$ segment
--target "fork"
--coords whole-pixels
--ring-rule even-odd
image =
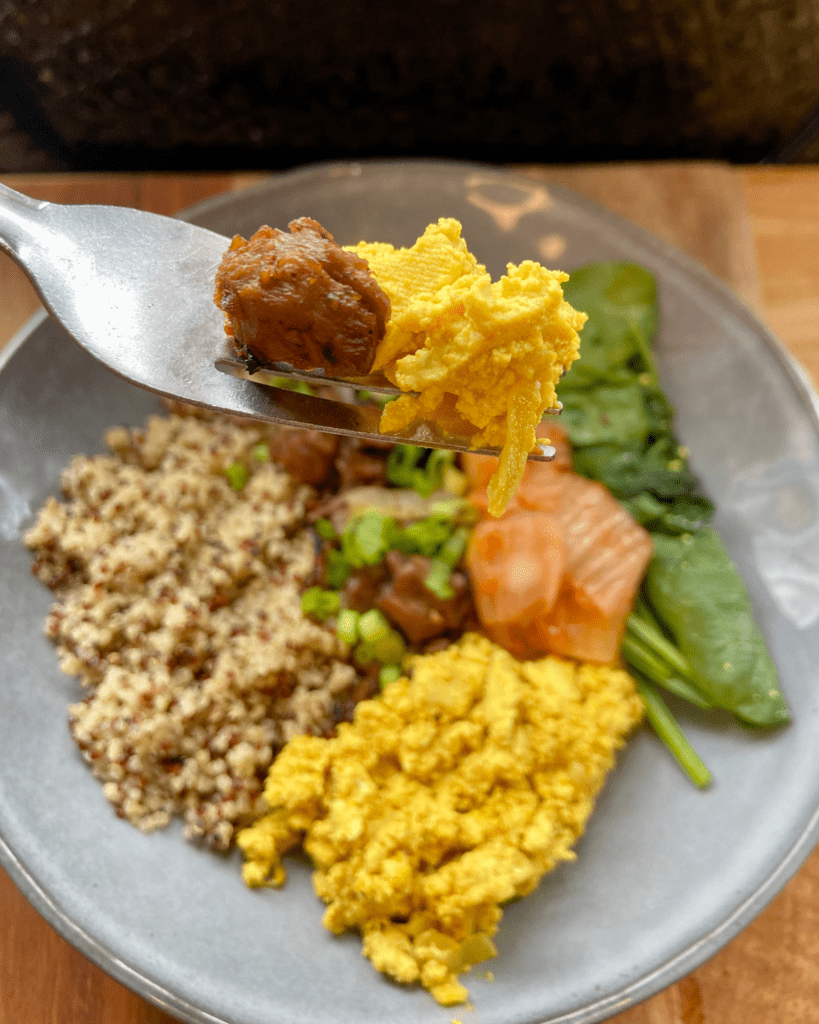
[[[224,236],[184,221],[126,207],[54,204],[34,199],[0,184],[0,248],[15,260],[30,279],[48,312],[82,348],[123,378],[159,395],[234,415],[373,440],[498,455],[498,448],[471,449],[468,439],[441,434],[425,423],[397,435],[379,432],[380,408],[270,386],[271,370],[249,374],[229,348],[222,314],[212,299],[217,267],[229,243]],[[343,379],[306,374],[312,384],[339,384],[390,394],[400,393],[382,378]],[[554,449],[543,445],[528,457],[539,460],[554,458]],[[306,376],[286,367],[273,371],[273,377],[302,379]]]

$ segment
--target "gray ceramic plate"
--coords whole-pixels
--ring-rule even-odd
[[[548,189],[509,173],[465,165],[421,162],[321,166],[283,175],[249,192],[226,196],[191,211],[192,220],[229,235],[309,213],[345,243],[365,238],[408,244],[436,217],[457,216],[472,249],[496,276],[508,262],[538,257],[559,236],[566,242],[558,263],[568,269],[594,259],[628,259],[649,267],[659,278],[663,314],[658,346],[663,381],[678,410],[678,431],[719,510],[716,523],[741,569],[794,714],[794,724],[772,735],[754,734],[725,719],[683,713],[690,734],[717,779],[709,793],[695,791],[649,733],[640,733],[624,752],[578,849],[579,860],[558,869],[530,896],[506,909],[491,983],[479,969],[468,979],[479,1024],[580,1024],[604,1019],[667,986],[711,956],[762,909],[809,854],[819,833],[819,429],[810,394],[768,331],[705,271],[652,237],[559,188]],[[115,977],[185,1021],[254,1024],[447,1024],[454,1016],[420,990],[397,987],[373,971],[352,935],[338,940],[323,931],[306,864],[296,861],[284,891],[251,892],[242,886],[237,857],[223,859],[184,842],[177,828],[146,837],[115,816],[67,735],[66,704],[77,697],[77,685],[59,672],[54,651],[40,632],[51,595],[33,579],[20,536],[74,452],[99,450],[104,429],[113,423],[137,424],[156,406],[153,398],[107,373],[42,317],[36,317],[4,354],[0,383],[0,646],[0,860],[37,910],[75,946]]]

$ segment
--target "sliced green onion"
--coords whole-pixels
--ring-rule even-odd
[[[431,492],[443,486],[444,479],[447,468],[453,465],[455,456],[453,451],[445,449],[433,449],[430,453],[425,467],[426,473],[433,485]]]
[[[384,664],[400,663],[406,652],[406,646],[404,638],[396,631],[391,628],[387,634],[371,642],[371,647],[376,660]]]
[[[338,535],[331,521],[325,518],[321,518],[316,521],[315,526],[316,531],[323,540],[333,541],[337,539]]]
[[[387,636],[391,629],[389,623],[381,611],[377,609],[371,609],[361,615],[358,624],[359,635],[364,643],[371,644],[380,639]]]
[[[476,505],[462,497],[453,497],[434,501],[430,506],[430,515],[450,520],[455,523],[471,525],[478,521],[479,511]]]
[[[328,586],[338,590],[344,587],[351,572],[352,567],[345,557],[337,550],[331,548],[327,553],[327,557],[325,571],[325,580]]]
[[[274,387],[308,395],[314,395],[314,391],[308,386],[306,382],[286,377],[276,377],[270,382]]]
[[[252,452],[253,460],[264,463],[270,460],[270,450],[269,445],[265,442],[260,442],[253,447]]]
[[[398,444],[392,450],[387,458],[386,475],[388,481],[399,487],[412,487],[414,470],[423,453],[423,449],[417,446],[406,444]]]
[[[458,527],[444,543],[438,552],[437,558],[444,562],[453,570],[461,559],[466,549],[470,535],[470,531],[464,527]]]
[[[301,601],[302,611],[305,614],[312,614],[318,606],[320,598],[324,591],[322,587],[314,586],[304,591]]]
[[[340,595],[335,591],[328,590],[324,592],[321,609],[324,618],[337,614],[340,609]]]
[[[413,471],[411,482],[411,487],[420,495],[425,498],[432,494],[435,489],[435,487],[431,479],[423,468],[419,468]]]
[[[429,452],[424,465],[419,464],[428,450],[414,445],[398,444],[391,452],[387,462],[387,480],[398,487],[411,487],[425,498],[442,487],[447,469],[453,465],[455,453],[444,449],[434,449]]]
[[[356,651],[356,659],[365,664],[371,661],[377,661],[383,664],[395,664],[402,660],[406,651],[406,645],[402,635],[392,628],[384,615],[377,609],[371,609],[361,615],[358,621],[358,632],[361,642]]]
[[[379,671],[379,683],[382,688],[401,677],[402,671],[400,665],[383,665]]]
[[[354,659],[360,667],[365,667],[370,664],[378,661],[370,645],[363,641],[356,646],[353,654]]]
[[[342,609],[338,615],[336,625],[336,633],[339,639],[352,647],[356,643],[359,637],[358,625],[359,621],[359,613],[351,609]]]
[[[248,467],[242,461],[237,461],[227,467],[224,471],[230,485],[234,490],[238,491],[242,489],[248,481],[250,474]]]
[[[384,406],[398,397],[398,395],[383,393],[385,392],[371,392],[367,390],[358,390],[356,393],[356,399],[359,401],[371,400],[382,406]]]
[[[306,589],[302,595],[302,612],[306,615],[311,615],[323,621],[340,610],[340,596],[336,591],[326,590],[317,586]]]
[[[348,563],[354,568],[379,564],[387,552],[393,548],[394,543],[400,532],[394,519],[378,513],[367,513],[348,522],[342,535],[341,551]]]
[[[450,535],[452,528],[451,520],[437,516],[431,516],[410,524],[406,527],[396,536],[395,543],[396,548],[406,554],[420,553],[429,557],[435,554],[446,541]]]
[[[450,583],[451,568],[446,562],[438,558],[432,558],[430,570],[423,584],[436,596],[445,601],[455,595]]]
[[[654,688],[647,682],[638,676],[637,683],[639,692],[644,702],[647,718],[659,737],[694,784],[701,788],[705,788],[711,783],[711,774]]]

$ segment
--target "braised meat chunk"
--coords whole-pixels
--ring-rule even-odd
[[[339,445],[339,436],[311,429],[293,428],[283,428],[275,434],[269,445],[271,459],[280,465],[293,477],[302,483],[317,487],[325,483],[332,473],[334,461]]]
[[[417,554],[408,556],[396,551],[390,551],[385,558],[393,578],[390,583],[382,588],[375,604],[391,621],[397,625],[412,644],[424,642],[446,631],[460,627],[471,606],[471,595],[466,575],[458,571],[453,572],[449,579],[454,595],[449,598],[439,598],[424,584],[431,567],[431,559]]]
[[[384,335],[391,303],[369,270],[366,260],[337,246],[331,234],[312,218],[303,217],[289,223],[289,233],[263,225],[248,241],[237,234],[218,267],[214,299],[225,315],[225,332],[232,337],[238,355],[252,367],[285,361],[300,370],[323,368],[332,375],[357,376],[369,374],[378,343]]]

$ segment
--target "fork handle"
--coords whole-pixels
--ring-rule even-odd
[[[48,201],[37,200],[14,190],[0,182],[0,249],[17,261],[23,260],[26,246],[32,244],[39,244],[34,230],[37,212],[51,205]]]

